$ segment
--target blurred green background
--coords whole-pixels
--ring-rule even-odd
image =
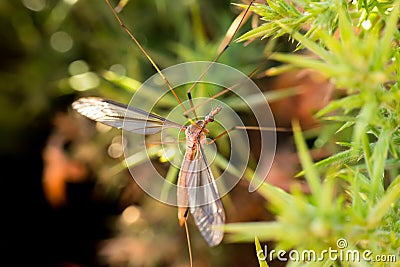
[[[134,182],[127,170],[112,172],[122,160],[120,131],[104,128],[71,111],[71,103],[80,96],[102,96],[125,103],[129,101],[133,88],[155,73],[152,66],[121,28],[104,1],[92,0],[18,0],[0,2],[1,37],[0,102],[1,137],[0,150],[3,171],[1,176],[2,218],[1,250],[6,257],[0,260],[11,265],[68,266],[189,266],[189,259],[184,229],[179,227],[175,208],[164,205],[147,196]],[[120,16],[161,68],[183,62],[197,60],[212,60],[217,54],[218,48],[233,20],[242,11],[226,0],[179,1],[157,0],[130,0]],[[258,266],[254,244],[223,244],[214,248],[208,247],[194,225],[190,224],[195,266]],[[248,194],[246,183],[240,183],[224,201],[228,222],[269,220],[273,217],[265,210],[265,200],[256,194]],[[249,74],[264,60],[265,42],[257,41],[246,47],[241,43],[233,43],[219,61]],[[281,106],[280,126],[290,126],[290,117],[296,115],[311,124],[310,110],[325,94],[317,95],[317,99],[305,100],[311,93],[307,93],[303,99],[295,99]],[[287,182],[296,168],[287,168],[287,158],[291,157],[290,141],[279,157],[282,168],[276,167],[271,182],[288,189]],[[127,82],[132,88],[119,87],[110,82],[109,71],[132,78]],[[274,81],[276,88],[294,88],[299,82],[289,74],[280,81]],[[322,85],[304,74],[299,81],[309,85],[310,92]],[[258,84],[270,89],[274,86],[258,79]],[[162,169],[168,167],[162,162],[154,162]],[[251,28],[248,21],[240,34]],[[146,176],[146,169],[137,175]]]

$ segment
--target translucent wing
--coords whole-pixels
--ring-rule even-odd
[[[225,213],[216,185],[212,172],[208,166],[202,145],[198,143],[198,151],[195,159],[191,161],[182,163],[182,166],[186,166],[186,176],[187,204],[195,222],[199,230],[209,246],[214,246],[219,244],[223,237],[223,231],[214,226],[225,224]]]
[[[131,107],[114,101],[95,97],[84,97],[86,98],[81,98],[72,103],[73,108],[83,115],[91,119],[119,129],[122,128],[128,131],[140,134],[153,134],[161,131],[163,127],[183,128],[184,126],[166,119],[155,114],[144,111],[140,109]]]

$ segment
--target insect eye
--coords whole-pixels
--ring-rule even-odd
[[[209,122],[213,122],[214,120],[214,116],[210,115],[208,115],[205,117],[205,121]]]

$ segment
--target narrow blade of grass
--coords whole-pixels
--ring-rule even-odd
[[[299,156],[301,164],[304,170],[304,175],[316,199],[320,199],[321,189],[321,185],[319,177],[318,172],[313,163],[306,144],[301,132],[301,129],[298,121],[293,121],[292,124],[293,125],[294,137]]]

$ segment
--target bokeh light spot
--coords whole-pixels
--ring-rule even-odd
[[[113,158],[118,158],[122,156],[123,154],[123,148],[121,143],[118,143],[116,142],[109,145],[108,150],[108,155]]]
[[[100,133],[104,133],[109,131],[113,128],[112,127],[102,123],[98,122],[96,122],[96,130],[100,132]]]
[[[126,75],[126,69],[123,65],[119,64],[115,64],[111,66],[109,70],[119,75],[124,76]]]
[[[370,20],[364,20],[361,25],[362,25],[362,26],[365,30],[369,30],[370,29],[372,25]]]
[[[63,53],[68,51],[72,48],[73,44],[73,41],[71,37],[68,33],[61,31],[53,33],[50,39],[50,44],[53,49],[59,52]]]
[[[43,10],[45,8],[46,4],[46,0],[22,0],[23,5],[27,8],[33,11],[34,11],[38,12]]]
[[[132,205],[130,206],[128,206],[122,213],[121,217],[122,221],[126,224],[131,224],[135,222],[139,219],[141,214],[140,210],[136,207]]]
[[[77,60],[70,63],[68,70],[70,74],[71,75],[75,75],[84,73],[89,71],[89,68],[87,63],[83,60]]]
[[[70,5],[74,5],[78,0],[64,0],[64,2]]]
[[[95,73],[91,72],[85,72],[87,73],[78,74],[73,76],[69,78],[69,83],[71,87],[75,90],[80,91],[84,91],[95,88],[95,87],[99,86],[100,82],[99,78],[98,77]]]
[[[176,152],[176,150],[172,148],[170,148],[166,150],[162,150],[161,152],[160,159],[159,157],[160,162],[168,162],[175,156]]]

